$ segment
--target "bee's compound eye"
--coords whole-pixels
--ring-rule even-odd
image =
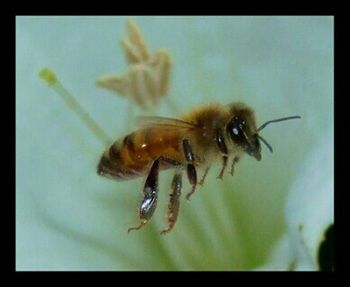
[[[239,135],[239,133],[238,129],[234,127],[232,130],[233,134],[237,136]]]
[[[239,144],[243,144],[243,143],[245,139],[242,129],[242,125],[241,121],[237,118],[236,117],[232,119],[227,126],[227,132],[230,137],[235,143]]]

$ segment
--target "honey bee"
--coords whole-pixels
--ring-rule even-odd
[[[212,104],[195,109],[185,114],[179,119],[160,117],[138,117],[139,129],[114,142],[103,154],[97,168],[98,174],[117,180],[128,180],[140,177],[147,176],[143,189],[144,197],[139,207],[140,225],[129,228],[128,232],[139,229],[149,222],[156,209],[158,197],[158,177],[159,171],[172,168],[175,172],[172,182],[167,218],[168,226],[160,234],[164,234],[172,230],[178,217],[182,184],[182,176],[185,171],[192,189],[186,196],[187,200],[194,193],[197,185],[197,169],[205,170],[202,178],[198,183],[202,185],[212,163],[218,160],[222,160],[222,168],[217,178],[222,179],[230,157],[232,160],[230,172],[233,176],[235,165],[245,153],[253,157],[258,161],[262,159],[260,140],[272,153],[272,147],[258,133],[270,123],[300,118],[300,116],[293,116],[267,121],[258,128],[254,111],[244,103],[239,102],[228,105]]]

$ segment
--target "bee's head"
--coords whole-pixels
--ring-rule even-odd
[[[259,161],[261,160],[261,149],[260,140],[264,143],[271,152],[273,151],[271,146],[258,133],[269,124],[275,122],[277,122],[292,119],[300,118],[300,116],[295,116],[278,119],[269,121],[257,128],[255,115],[253,110],[242,103],[235,103],[231,105],[231,110],[232,118],[228,123],[226,127],[227,133],[235,145],[239,146],[242,150]]]

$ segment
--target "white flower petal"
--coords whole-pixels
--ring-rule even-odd
[[[295,252],[295,259],[298,264],[298,269],[318,269],[318,251],[324,235],[327,229],[334,221],[334,168],[333,161],[334,157],[333,136],[332,131],[324,132],[323,141],[312,152],[305,160],[300,169],[287,201],[286,212],[286,218],[292,247]]]
[[[334,221],[334,190],[333,186],[334,182],[333,147],[333,135],[331,131],[324,133],[324,138],[320,144],[307,156],[301,165],[298,172],[294,183],[289,194],[285,211],[288,230],[281,238],[272,251],[267,264],[261,266],[256,270],[319,270],[319,265],[318,258],[320,245],[324,239],[324,235],[328,228]]]

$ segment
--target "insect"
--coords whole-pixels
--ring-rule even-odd
[[[268,121],[257,128],[255,112],[243,103],[238,102],[228,105],[212,104],[195,109],[185,114],[179,119],[160,117],[138,117],[139,129],[114,142],[103,154],[97,168],[98,174],[117,180],[130,180],[134,178],[147,176],[143,189],[144,197],[139,207],[140,225],[129,228],[128,232],[139,229],[149,222],[156,209],[158,197],[158,177],[159,171],[171,168],[175,171],[172,183],[167,217],[168,225],[160,234],[164,234],[172,230],[178,217],[183,174],[186,173],[191,187],[190,191],[186,196],[187,200],[195,192],[197,184],[202,185],[212,163],[221,160],[223,165],[217,178],[222,179],[230,158],[232,159],[230,175],[233,175],[235,165],[245,153],[253,157],[258,161],[262,159],[260,140],[272,153],[272,147],[258,133],[270,123],[300,118],[300,116],[292,116]],[[197,168],[205,169],[204,174],[201,180],[197,182]]]

